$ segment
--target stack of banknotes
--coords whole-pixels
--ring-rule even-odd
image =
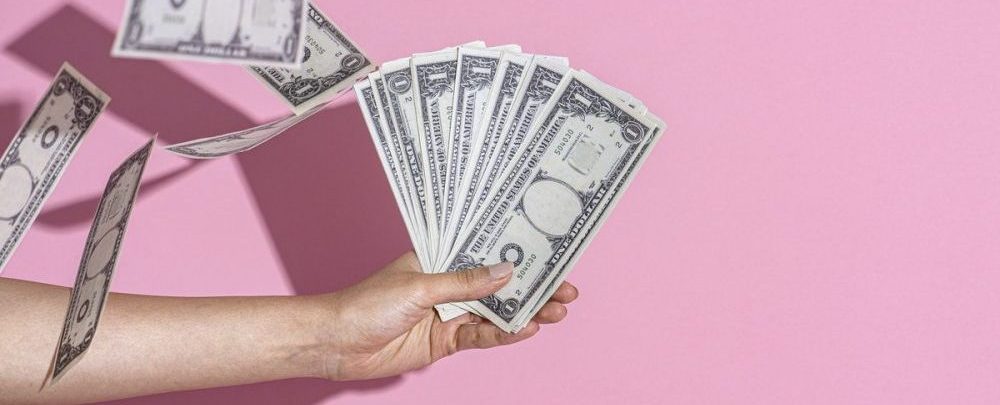
[[[426,273],[454,271],[506,261],[516,265],[512,281],[498,292],[480,300],[437,306],[444,321],[471,311],[511,333],[522,329],[563,281],[665,128],[663,122],[647,110],[639,100],[583,71],[570,68],[567,58],[523,53],[518,45],[487,47],[481,42],[476,42],[387,62],[353,87],[421,265]]]

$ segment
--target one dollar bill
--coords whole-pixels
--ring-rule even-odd
[[[85,354],[95,338],[101,314],[105,304],[120,249],[145,166],[153,146],[153,139],[127,158],[111,175],[98,206],[86,243],[64,323],[48,378],[49,384],[54,384]]]
[[[37,216],[42,206],[53,190],[84,137],[111,99],[69,64],[64,63],[47,91],[0,159],[0,244],[0,272],[8,261]]]
[[[117,34],[112,50],[114,56],[165,59],[179,59],[274,66],[296,69],[301,68],[304,51],[302,43],[306,8],[306,0],[173,0],[167,1],[129,0],[124,11],[121,26]]]
[[[314,4],[309,4],[305,26],[304,57],[301,69],[294,70],[285,68],[266,66],[248,66],[248,70],[286,103],[297,114],[301,114],[313,107],[329,102],[351,86],[358,79],[364,77],[375,68],[371,60],[325,15]]]
[[[275,137],[321,110],[325,106],[319,105],[299,115],[292,115],[255,127],[220,135],[197,139],[171,145],[164,147],[169,151],[182,156],[193,159],[211,159],[230,155],[250,150],[262,144]]]
[[[642,157],[661,124],[653,118],[641,115],[621,101],[604,86],[588,77],[571,71],[562,80],[553,93],[552,100],[541,113],[522,154],[505,177],[496,194],[487,202],[484,215],[480,217],[449,266],[450,271],[502,261],[512,262],[515,266],[514,277],[508,285],[489,297],[467,304],[504,330],[512,333],[524,326],[526,315],[536,312],[540,301],[585,245],[583,241],[606,213],[602,208],[621,191],[620,183],[626,180],[636,161]]]

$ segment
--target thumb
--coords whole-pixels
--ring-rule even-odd
[[[476,300],[488,296],[503,287],[510,279],[514,266],[509,261],[493,265],[444,273],[428,274],[423,277],[425,285],[431,296],[432,301],[436,304],[451,302]]]

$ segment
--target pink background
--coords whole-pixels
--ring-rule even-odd
[[[573,64],[637,95],[671,127],[571,276],[583,292],[567,320],[523,344],[488,351],[466,352],[408,376],[351,384],[296,380],[144,398],[141,403],[445,403],[471,401],[487,404],[536,403],[999,403],[1000,394],[1000,132],[1000,4],[994,1],[770,1],[766,2],[674,1],[336,1],[319,1],[324,11],[379,61],[477,39],[493,44],[519,43],[529,52],[567,55]],[[352,95],[270,143],[244,155],[196,164],[158,150],[152,158],[113,285],[114,291],[177,295],[293,294],[332,291],[359,280],[408,248],[409,242]],[[243,128],[288,113],[284,106],[254,79],[235,66],[112,59],[108,55],[123,1],[4,1],[0,31],[0,141],[4,146],[30,111],[60,63],[67,59],[114,97],[109,109],[83,144],[44,211],[3,275],[66,285],[72,282],[97,198],[111,168],[158,130],[162,144]]]

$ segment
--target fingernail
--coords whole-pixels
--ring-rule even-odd
[[[513,272],[514,267],[512,263],[508,262],[503,262],[501,263],[495,264],[488,267],[490,276],[492,279],[496,280],[504,278]]]

